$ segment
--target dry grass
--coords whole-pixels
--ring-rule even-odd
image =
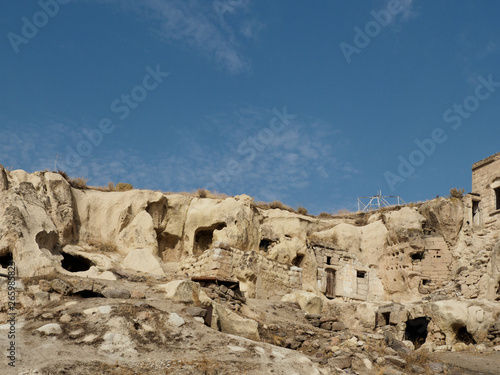
[[[90,250],[91,252],[102,253],[106,253],[117,252],[118,250],[117,246],[113,243],[108,241],[103,241],[96,239],[88,239],[87,244],[91,247],[87,250]]]
[[[279,209],[291,212],[297,212],[291,207],[279,201],[275,200],[269,203],[265,202],[258,202],[257,201],[256,206],[261,209]]]
[[[329,213],[323,212],[322,212],[317,216],[320,218],[325,219],[329,218],[333,218],[333,215]]]
[[[133,190],[133,186],[132,184],[119,182],[120,183],[116,184],[115,189],[117,191],[126,191]]]
[[[302,215],[306,215],[308,214],[308,210],[305,208],[301,206],[298,207],[296,212]]]
[[[451,188],[449,192],[450,193],[448,197],[449,198],[453,198],[462,199],[464,195],[465,191],[465,189],[463,188],[458,188],[460,189],[455,188]]]

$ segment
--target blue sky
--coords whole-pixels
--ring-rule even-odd
[[[291,206],[305,206],[311,213],[330,212],[343,208],[356,210],[358,197],[376,194],[400,195],[407,203],[446,195],[451,187],[461,187],[470,192],[472,163],[500,151],[497,140],[500,103],[500,2],[492,0],[478,1],[389,0],[349,1],[157,0],[44,0],[38,1],[3,1],[0,5],[0,68],[0,164],[13,169],[37,170],[61,168],[73,176],[90,178],[90,185],[107,185],[108,181],[132,183],[135,187],[166,191],[193,191],[202,186],[232,195],[247,193],[259,201],[278,199]]]

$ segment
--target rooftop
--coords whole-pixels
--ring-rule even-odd
[[[473,170],[474,170],[487,164],[500,159],[500,152],[493,155],[479,161],[473,164],[472,169]]]

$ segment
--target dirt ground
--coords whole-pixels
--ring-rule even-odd
[[[452,374],[475,375],[485,374],[500,375],[500,352],[483,354],[479,353],[457,352],[452,352],[450,353],[435,353],[431,356],[438,361],[450,364],[454,367]]]

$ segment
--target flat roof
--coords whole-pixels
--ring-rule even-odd
[[[500,159],[500,152],[493,155],[479,161],[473,164],[472,169],[473,170],[474,170],[492,162]]]

